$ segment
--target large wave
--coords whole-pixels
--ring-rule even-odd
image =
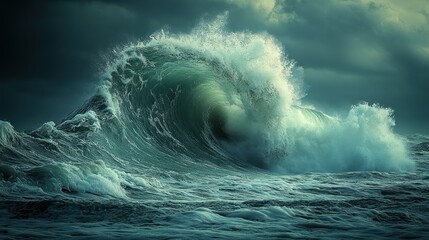
[[[0,145],[3,163],[0,167],[0,172],[4,179],[19,175],[14,165],[28,163],[21,169],[30,180],[39,184],[44,179],[55,179],[64,191],[101,191],[96,189],[107,189],[113,195],[122,195],[121,186],[137,186],[144,180],[135,178],[130,180],[128,173],[137,174],[152,168],[190,171],[213,167],[213,169],[263,169],[283,173],[359,171],[409,171],[414,169],[414,162],[410,160],[404,140],[392,131],[394,124],[392,110],[364,103],[353,106],[345,118],[333,117],[301,104],[303,93],[300,89],[300,68],[285,56],[279,43],[270,35],[245,32],[229,32],[225,30],[226,16],[220,16],[215,21],[202,23],[189,34],[171,34],[161,31],[151,36],[150,40],[132,43],[115,51],[102,72],[102,80],[96,94],[83,106],[58,125],[49,122],[30,133],[16,133],[8,122],[0,122]],[[93,182],[101,186],[114,182],[108,187],[95,188]]]

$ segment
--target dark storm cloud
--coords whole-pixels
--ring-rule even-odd
[[[429,108],[423,107],[428,101],[429,82],[426,77],[429,69],[429,44],[428,3],[419,0],[409,1],[341,1],[269,0],[257,1],[235,0],[216,0],[208,1],[186,0],[182,1],[44,1],[30,4],[17,2],[2,5],[2,43],[3,48],[1,71],[0,119],[6,119],[23,128],[30,128],[50,119],[57,121],[82,103],[91,93],[98,80],[95,74],[102,54],[115,46],[137,39],[143,39],[161,28],[168,26],[171,32],[188,32],[203,16],[212,17],[229,10],[229,29],[236,31],[250,30],[256,32],[266,32],[276,37],[284,47],[288,56],[305,68],[304,81],[310,88],[304,101],[334,112],[345,112],[350,104],[355,104],[361,101],[377,102],[384,106],[394,108],[399,129],[404,132],[421,131],[428,133]],[[37,119],[27,119],[29,115]],[[40,109],[46,109],[42,115]]]

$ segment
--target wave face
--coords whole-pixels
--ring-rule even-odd
[[[427,205],[427,185],[398,185],[399,181],[414,184],[427,183],[427,173],[421,179],[408,171],[427,172],[427,163],[416,168],[414,161],[427,159],[426,142],[409,149],[409,142],[393,132],[392,110],[365,103],[352,106],[346,117],[334,117],[301,104],[301,69],[285,56],[279,43],[269,35],[244,32],[227,32],[224,27],[226,16],[220,16],[215,21],[202,23],[189,34],[171,34],[161,31],[151,36],[149,40],[130,44],[115,50],[103,70],[100,84],[95,95],[58,125],[50,121],[32,132],[17,132],[10,123],[0,121],[0,209],[6,209],[0,218],[0,230],[14,237],[53,237],[50,232],[38,233],[48,222],[55,226],[51,233],[68,233],[82,237],[101,236],[110,229],[113,237],[138,238],[145,236],[168,238],[176,236],[191,237],[247,238],[251,236],[263,239],[288,237],[309,238],[309,230],[320,229],[319,236],[344,238],[346,233],[368,229],[368,234],[356,237],[367,238],[395,230],[395,221],[399,218],[411,226],[428,221],[424,210],[410,216],[396,210],[405,208],[408,213]],[[369,218],[392,222],[391,228],[378,229]],[[74,225],[86,230],[88,222],[94,224],[89,232],[73,230]],[[392,191],[406,196],[397,200],[393,199]],[[421,197],[409,204],[408,197],[416,194]],[[392,201],[399,201],[394,210],[389,208]],[[256,220],[263,229],[258,229],[253,224]],[[129,231],[122,230],[124,224],[130,226]],[[332,218],[319,218],[333,213]],[[16,230],[7,231],[9,224]],[[286,234],[283,229],[293,229]],[[105,221],[113,223],[106,227]]]

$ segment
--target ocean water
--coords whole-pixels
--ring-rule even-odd
[[[172,239],[276,239],[280,238],[327,239],[384,239],[407,238],[425,239],[429,237],[429,137],[421,135],[400,136],[394,132],[393,110],[364,102],[351,107],[346,117],[330,116],[300,101],[305,95],[302,89],[302,69],[289,59],[275,39],[268,35],[245,32],[229,32],[225,30],[225,15],[212,22],[203,22],[189,34],[171,34],[160,31],[147,40],[119,47],[112,53],[100,74],[100,83],[93,97],[60,123],[48,122],[33,131],[17,132],[9,122],[0,121],[0,239],[26,238],[143,239],[149,238]]]

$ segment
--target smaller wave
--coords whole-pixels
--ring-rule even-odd
[[[15,131],[13,127],[9,122],[3,121],[0,120],[0,147],[3,146],[8,145],[12,143],[15,143],[19,141],[19,134],[16,132]]]
[[[27,169],[16,169],[10,166],[0,165],[0,180],[4,181],[1,186],[2,190],[1,196],[5,197],[16,196],[16,194],[34,196],[42,194],[88,194],[107,197],[124,198],[128,198],[130,193],[129,189],[140,189],[139,193],[152,192],[159,192],[162,185],[158,180],[151,178],[145,179],[139,176],[135,176],[107,166],[103,160],[96,160],[95,161],[83,163],[53,163]]]
[[[34,168],[28,171],[25,175],[32,181],[46,191],[55,192],[65,192],[88,193],[103,195],[111,195],[117,197],[126,197],[126,192],[122,186],[125,182],[116,171],[106,166],[104,162],[99,160],[93,162],[73,165],[64,163],[56,164],[52,164]]]

